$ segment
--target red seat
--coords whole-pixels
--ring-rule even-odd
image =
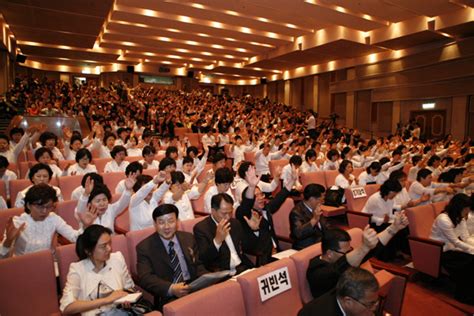
[[[247,316],[274,315],[296,315],[302,306],[302,302],[299,290],[299,283],[295,265],[292,259],[288,258],[286,258],[276,261],[237,277],[237,280],[241,287],[244,299]],[[291,289],[285,291],[263,302],[261,301],[259,289],[259,282],[257,282],[257,278],[273,271],[284,267],[288,267],[288,279],[291,285]]]
[[[30,161],[26,161],[24,162],[20,162],[18,163],[19,175],[19,179],[23,179],[28,178],[28,172],[30,168],[33,164],[34,163]]]
[[[126,177],[124,172],[110,172],[112,173],[103,174],[104,184],[108,187],[112,194],[115,193],[115,190],[117,186],[120,181],[126,178]]]
[[[79,259],[76,254],[75,249],[75,244],[70,244],[62,246],[56,248],[56,253],[58,265],[59,275],[60,290],[62,291],[66,283],[70,264],[73,262],[77,262]],[[124,235],[114,235],[112,238],[112,252],[120,251],[123,255],[130,271],[130,261],[126,238]]]
[[[18,167],[16,163],[11,162],[10,161],[7,169],[14,172],[18,177]]]
[[[191,315],[216,315],[237,316],[246,315],[244,301],[239,283],[229,280],[228,281],[209,287],[186,296],[167,304],[163,308],[164,314],[168,316]]]
[[[279,160],[271,160],[269,161],[269,165],[270,175],[273,177],[275,177],[275,173],[278,167],[280,167],[282,168],[288,164],[289,164],[289,160],[287,159],[281,159]]]
[[[346,214],[349,226],[350,228],[355,227],[363,229],[368,224],[370,224],[371,214],[363,213],[361,212],[370,196],[375,193],[379,190],[380,186],[379,184],[372,184],[364,186],[366,193],[366,197],[354,199],[351,189],[345,189],[346,206],[347,208]]]
[[[30,180],[28,179],[18,179],[16,180],[12,180],[9,182],[10,190],[10,201],[11,201],[10,205],[14,207],[16,200],[18,193],[26,188],[32,184]]]
[[[77,220],[74,215],[74,211],[77,205],[78,200],[67,200],[69,201],[60,202],[57,204],[56,211],[59,216],[63,219],[64,219],[66,223],[75,229],[79,229],[79,224]]]
[[[205,195],[207,191],[212,185],[213,184],[209,183],[204,191],[197,199],[193,200],[191,200],[191,204],[193,209],[193,213],[197,215],[205,216],[209,215],[209,214],[205,212],[204,203]]]
[[[286,249],[291,248],[292,242],[290,235],[290,230],[289,217],[290,213],[294,206],[294,202],[291,198],[287,198],[281,206],[277,212],[272,215],[274,225],[275,233],[277,237],[280,241],[281,248]]]
[[[247,161],[252,162],[254,165],[256,162],[256,153],[254,152],[244,152],[244,160]]]
[[[175,136],[180,138],[178,139],[182,141],[186,133],[190,133],[191,131],[191,129],[190,128],[182,127],[175,127],[174,130]]]
[[[83,177],[82,175],[76,175],[72,176],[68,176],[60,177],[58,179],[59,185],[59,189],[60,187],[64,200],[66,201],[71,199],[72,192],[78,187],[81,186],[81,182]]]
[[[440,213],[444,211],[445,208],[448,203],[447,201],[442,201],[434,203],[431,204],[434,210],[435,214],[435,216],[439,215]]]
[[[125,234],[130,231],[130,221],[129,217],[130,217],[128,208],[126,210],[121,213],[115,220],[115,223],[114,228],[116,233],[119,234]]]
[[[149,175],[153,177],[154,177],[159,174],[157,173],[159,172],[158,169],[144,169],[142,173],[144,175]]]
[[[130,268],[130,272],[135,279],[137,275],[137,269],[136,264],[137,262],[136,247],[141,241],[156,232],[154,227],[150,227],[143,230],[131,231],[126,234],[127,244],[130,262],[131,263]]]
[[[179,221],[179,226],[181,231],[183,231],[188,232],[192,234],[193,232],[193,227],[198,223],[207,217],[202,216],[201,217],[197,217],[193,219],[183,220],[184,221]]]
[[[74,160],[60,160],[58,164],[58,167],[62,170],[66,170],[68,166],[71,166],[75,164],[77,162]]]
[[[300,180],[303,187],[304,188],[309,184],[314,183],[319,184],[325,187],[326,189],[326,185],[325,172],[323,171],[314,171],[316,172],[312,172],[302,173],[300,175]]]
[[[431,232],[431,228],[436,217],[435,211],[432,205],[424,205],[406,209],[406,214],[409,221],[409,232],[410,230],[409,242],[414,268],[433,277],[438,277],[441,271],[441,265],[440,261],[443,250],[443,243],[429,238]]]
[[[362,172],[366,170],[365,168],[354,168],[353,171],[353,175],[355,176],[356,180]]]
[[[321,243],[317,243],[301,250],[289,257],[294,261],[297,272],[299,285],[300,285],[300,291],[303,304],[310,302],[313,298],[306,275],[308,269],[309,263],[311,259],[322,254]]]
[[[105,166],[108,162],[112,160],[112,158],[97,158],[93,160],[94,163],[98,172],[99,173],[103,173],[104,171]]]
[[[60,314],[58,303],[55,273],[53,257],[50,250],[46,250],[15,257],[0,260],[0,283],[2,287],[2,293],[0,296],[0,315],[45,315]]]
[[[5,200],[3,201],[7,202],[6,187],[6,185],[5,181],[0,181],[0,196]]]
[[[21,208],[11,208],[4,210],[3,209],[0,213],[0,241],[3,239],[4,233],[5,228],[7,223],[10,218],[11,217],[15,216],[19,216],[24,212],[24,208],[23,207]]]
[[[198,133],[185,133],[185,136],[183,137],[187,137],[189,142],[191,145],[197,147],[199,150],[200,146],[201,142],[200,143],[201,135]]]
[[[133,162],[141,160],[143,158],[140,156],[129,156],[125,157],[125,160],[129,162]]]
[[[207,162],[203,169],[201,173],[197,176],[197,180],[199,183],[203,182],[208,172],[208,171],[212,169],[212,164]]]
[[[335,185],[335,180],[338,175],[339,175],[339,171],[337,170],[326,170],[328,171],[324,171],[325,175],[326,185],[327,188],[329,188],[334,185]]]

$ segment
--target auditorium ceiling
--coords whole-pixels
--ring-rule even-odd
[[[183,75],[191,70],[204,82],[233,79],[241,81],[280,78],[287,72],[310,66],[331,70],[331,65],[348,61],[371,62],[379,58],[396,57],[424,45],[441,45],[474,35],[474,0],[200,0],[192,1],[170,0],[0,0],[0,11],[21,53],[28,56],[27,63],[39,65],[72,66],[92,69],[92,73],[134,65],[136,70],[155,68],[165,72],[169,69],[180,69]]]

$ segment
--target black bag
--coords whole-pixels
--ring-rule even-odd
[[[118,308],[124,311],[130,316],[138,316],[146,314],[151,312],[154,311],[154,306],[152,303],[142,297],[137,301],[138,302],[132,303],[130,308],[124,308],[121,304]]]
[[[342,201],[344,196],[344,189],[340,188],[336,189],[331,189],[331,188],[326,191],[324,205],[338,207],[342,205]]]

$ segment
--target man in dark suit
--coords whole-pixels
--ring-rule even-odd
[[[148,237],[138,244],[136,248],[137,254],[137,266],[139,281],[139,285],[149,292],[154,295],[155,304],[155,308],[161,310],[163,305],[172,300],[189,294],[190,289],[186,282],[190,281],[207,272],[199,260],[198,249],[196,243],[192,234],[185,232],[177,231],[178,213],[176,206],[169,204],[162,204],[154,210],[152,216],[155,223],[156,232]]]
[[[322,215],[321,206],[325,189],[322,185],[316,184],[310,184],[305,187],[303,194],[304,196],[304,200],[295,205],[289,216],[290,226],[290,236],[293,241],[293,249],[300,250],[313,244],[320,242],[323,233],[327,226],[326,219]]]
[[[378,294],[379,286],[377,281],[373,274],[366,270],[359,268],[348,268],[341,276],[337,284],[336,289],[329,292],[305,305],[299,312],[298,316],[322,315],[327,316],[373,316],[378,307],[379,303],[379,298]]]
[[[231,270],[231,272],[238,274],[247,269],[253,267],[253,264],[243,252],[244,233],[241,225],[239,221],[231,217],[233,213],[233,199],[227,193],[220,193],[212,197],[211,202],[211,215],[194,226],[194,234],[198,246],[200,258],[208,271],[213,271]],[[254,215],[249,220],[249,225],[253,230],[258,230],[261,218]]]
[[[256,173],[255,167],[250,165],[245,174],[245,179],[249,186],[242,192],[242,201],[236,211],[236,217],[240,222],[244,230],[246,242],[243,245],[249,244],[252,248],[245,251],[257,256],[257,266],[263,265],[271,261],[272,253],[280,251],[279,243],[274,228],[272,214],[277,212],[286,199],[290,195],[290,191],[294,183],[289,183],[288,186],[290,189],[283,187],[277,195],[267,203],[265,203],[265,196],[257,185],[260,180]],[[256,212],[262,217],[258,231],[256,234],[247,223],[249,218]]]

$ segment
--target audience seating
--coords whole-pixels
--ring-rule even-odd
[[[143,158],[140,156],[129,156],[125,157],[125,160],[129,162],[133,162],[141,160]]]
[[[187,220],[179,221],[179,230],[187,232],[192,234],[194,226],[201,221],[207,217],[201,216],[203,217],[195,217],[197,218]]]
[[[116,217],[114,227],[116,233],[119,234],[125,234],[130,231],[130,217],[128,207],[126,210],[122,212],[119,216]]]
[[[104,183],[105,183],[113,195],[114,192],[115,194],[115,190],[117,186],[120,181],[126,178],[126,177],[124,172],[110,172],[112,173],[103,174]]]
[[[3,289],[0,298],[0,315],[61,315],[59,310],[53,257],[50,250],[46,250],[38,252],[0,260],[0,283]]]
[[[301,296],[303,304],[310,302],[313,298],[309,285],[307,281],[306,273],[311,259],[322,254],[321,243],[317,243],[297,252],[289,257],[294,261],[297,273]]]
[[[154,160],[161,161],[164,157],[165,159],[165,154],[156,154],[154,158]]]
[[[33,164],[33,162],[29,161],[25,161],[23,162],[19,162],[18,165],[18,170],[19,172],[18,179],[23,179],[28,178],[28,173],[30,168]]]
[[[99,173],[103,173],[104,171],[105,166],[108,162],[112,160],[112,158],[96,158],[92,160],[94,164],[95,165],[98,172]]]
[[[63,219],[64,219],[66,223],[75,229],[79,229],[79,223],[75,217],[74,212],[75,209],[77,205],[78,200],[69,200],[67,201],[59,202],[56,207],[56,211],[59,216]]]
[[[208,172],[208,171],[212,169],[212,164],[210,163],[206,163],[206,164],[201,172],[196,178],[198,183],[201,183],[205,178]]]
[[[7,223],[10,218],[11,217],[15,216],[19,216],[24,212],[24,208],[20,208],[11,208],[3,210],[0,213],[0,241],[3,239],[6,226]]]
[[[289,164],[289,160],[287,159],[282,159],[278,160],[270,160],[269,162],[269,166],[270,176],[271,174],[272,178],[275,178],[276,170],[280,167],[282,170],[283,168],[283,167]]]
[[[191,145],[197,147],[199,150],[201,143],[201,134],[197,133],[185,133],[185,137],[187,137],[189,142]]]
[[[16,200],[18,193],[26,188],[32,184],[30,180],[28,179],[18,179],[16,180],[12,180],[9,182],[10,190],[10,201],[11,201],[10,205],[14,207]]]
[[[9,164],[7,168],[9,170],[13,172],[18,176],[18,167],[16,163],[10,162],[9,163]]]
[[[74,176],[69,176],[59,177],[58,179],[59,185],[59,189],[60,187],[64,200],[66,201],[71,199],[72,192],[78,187],[81,186],[81,182],[83,177],[82,175],[72,175]]]
[[[302,303],[299,288],[298,278],[294,261],[289,258],[284,258],[237,277],[237,280],[241,287],[245,303],[246,315],[250,316],[271,315],[296,315],[298,311],[302,308]],[[292,288],[271,298],[264,302],[261,302],[257,278],[278,269],[282,268],[287,266],[288,270],[288,278]]]
[[[339,171],[337,170],[326,170],[328,171],[324,171],[325,177],[325,179],[326,187],[329,188],[334,185],[335,185],[335,180],[338,175],[339,175]]]
[[[314,172],[301,173],[300,176],[300,181],[304,189],[308,184],[309,184],[313,183],[323,185],[326,189],[327,185],[326,184],[325,171],[316,171]]]
[[[70,166],[74,165],[77,162],[74,160],[60,160],[58,164],[58,166],[61,170],[66,171],[67,167]]]
[[[439,215],[440,213],[444,211],[445,208],[448,203],[447,201],[443,201],[434,203],[431,204],[434,210],[435,214],[435,216]]]
[[[142,173],[144,175],[149,175],[153,177],[155,177],[159,173],[158,169],[144,169]]]
[[[6,193],[6,185],[5,181],[0,181],[0,195],[4,200],[6,202],[8,201]]]
[[[136,261],[137,263],[136,247],[141,241],[155,232],[155,227],[150,227],[143,230],[133,231],[128,232],[126,235],[128,251],[130,262],[131,263],[130,268],[130,272],[135,280],[137,277],[137,272]]]
[[[294,202],[291,198],[287,198],[281,206],[277,212],[272,215],[275,232],[276,236],[280,240],[280,244],[281,248],[286,249],[291,248],[293,242],[290,237],[290,230],[289,217],[290,213],[294,206]]]
[[[353,170],[353,174],[356,179],[357,179],[362,172],[366,170],[366,168],[354,168]]]
[[[408,238],[414,267],[419,271],[425,273],[434,277],[438,277],[441,271],[440,259],[443,252],[443,243],[435,240],[429,239],[432,225],[436,217],[435,209],[432,204],[428,204],[406,209],[406,214],[408,218],[410,235]]]
[[[256,153],[254,152],[244,152],[244,160],[247,161],[252,162],[255,166],[256,160]]]
[[[174,301],[165,305],[163,309],[165,315],[168,316],[193,315],[214,315],[239,316],[246,315],[245,306],[240,284],[229,279],[228,281],[209,287]]]
[[[363,229],[368,224],[370,224],[371,214],[361,213],[369,197],[375,193],[379,190],[380,186],[379,184],[371,184],[364,186],[366,193],[366,197],[354,199],[354,198],[350,189],[345,189],[346,206],[347,208],[346,214],[349,226],[351,228],[355,227]]]
[[[179,138],[179,140],[182,140],[186,134],[186,133],[190,133],[192,132],[190,128],[182,127],[176,127],[175,126],[174,131],[175,136]]]
[[[191,204],[193,209],[194,214],[197,215],[205,216],[209,215],[209,214],[205,212],[204,205],[204,201],[205,195],[207,191],[212,185],[213,184],[209,183],[204,191],[197,199],[191,200]]]

